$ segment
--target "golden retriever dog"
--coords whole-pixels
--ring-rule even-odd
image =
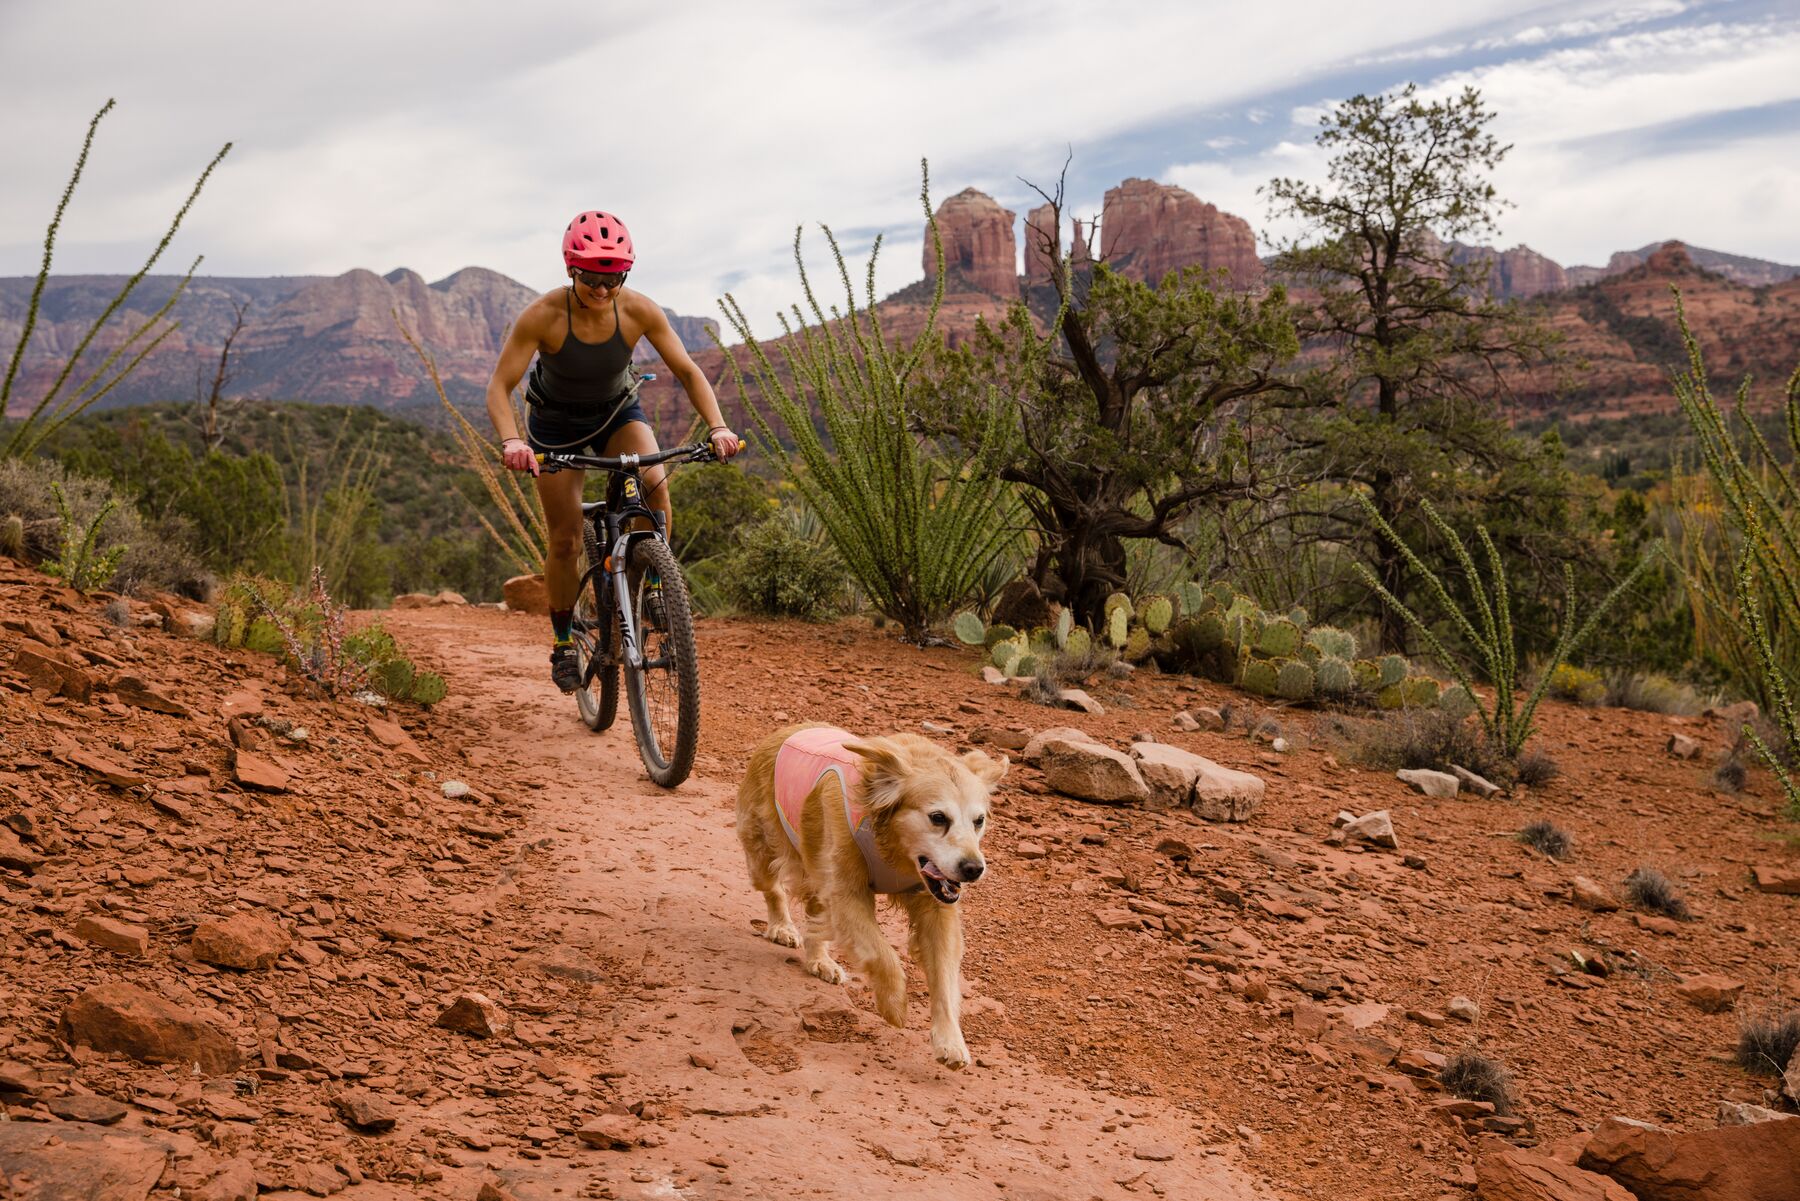
[[[753,884],[766,898],[768,919],[764,937],[782,946],[801,946],[805,969],[829,983],[842,983],[846,973],[832,957],[833,942],[870,982],[879,1014],[896,1028],[906,1024],[905,970],[876,923],[875,895],[884,892],[905,909],[910,922],[909,951],[924,973],[930,990],[932,1046],[937,1059],[954,1070],[967,1066],[970,1056],[960,1028],[960,972],[963,942],[957,903],[964,888],[982,876],[986,866],[980,846],[989,819],[990,793],[1009,765],[976,750],[957,757],[916,734],[861,738],[825,724],[789,726],[770,735],[753,751],[738,794],[737,827]],[[796,930],[789,898],[802,902],[807,920],[803,934]]]

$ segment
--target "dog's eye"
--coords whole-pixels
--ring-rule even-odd
[[[973,822],[974,827],[979,830],[985,825],[985,815],[974,817]]]
[[[942,829],[948,829],[951,823],[948,815],[942,812],[933,812],[928,816],[933,826]]]

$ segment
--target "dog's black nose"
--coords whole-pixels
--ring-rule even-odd
[[[972,882],[979,879],[985,870],[985,865],[981,860],[965,859],[959,865],[959,871],[961,878],[964,882]]]

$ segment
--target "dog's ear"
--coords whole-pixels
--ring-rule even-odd
[[[860,757],[863,761],[863,780],[864,802],[869,812],[879,813],[895,806],[904,795],[901,786],[904,776],[904,769],[900,756],[893,747],[880,741],[844,742],[843,749]]]
[[[984,752],[977,750],[971,750],[960,757],[967,768],[991,790],[1005,775],[1009,766],[1009,759],[1003,754],[996,760]]]

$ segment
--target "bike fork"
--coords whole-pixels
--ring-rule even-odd
[[[636,669],[643,667],[643,658],[631,603],[630,589],[625,566],[629,550],[629,539],[622,537],[615,542],[610,558],[612,583],[620,615],[621,645],[621,659],[627,666]]]

